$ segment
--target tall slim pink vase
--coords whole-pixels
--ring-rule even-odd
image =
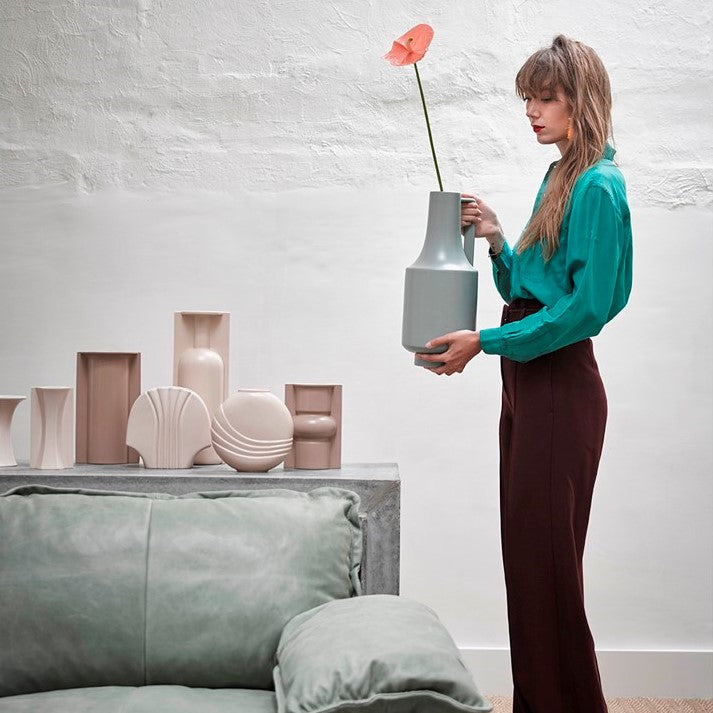
[[[230,314],[225,312],[191,312],[184,311],[175,313],[174,324],[174,385],[193,390],[201,397],[207,408],[211,419],[228,395],[229,327]],[[194,459],[194,464],[200,465],[221,463],[221,459],[213,447],[209,446],[198,453]]]

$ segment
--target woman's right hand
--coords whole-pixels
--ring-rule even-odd
[[[482,199],[472,194],[461,193],[462,197],[475,199],[475,202],[461,204],[461,225],[463,233],[468,225],[475,223],[475,237],[485,237],[492,246],[496,246],[503,241],[503,234],[502,227],[496,214]]]

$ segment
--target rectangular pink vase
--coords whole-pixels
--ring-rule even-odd
[[[78,352],[77,357],[76,447],[76,463],[112,464],[139,463],[139,453],[126,445],[126,430],[131,407],[140,394],[141,384],[140,353],[98,352]]]
[[[332,469],[341,467],[342,385],[294,384],[286,384],[285,389],[285,403],[293,417],[294,425],[294,434],[293,447],[285,460],[285,469]]]

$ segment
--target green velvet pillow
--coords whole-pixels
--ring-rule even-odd
[[[366,595],[327,603],[293,617],[283,630],[277,652],[277,665],[273,672],[279,713],[324,713],[353,711],[375,713],[412,713],[417,709],[434,713],[471,713],[492,711],[492,705],[481,696],[452,639],[434,612],[420,603],[393,595]]]
[[[358,495],[345,489],[318,488],[306,493],[279,489],[195,493],[180,496],[24,486],[0,497],[0,697],[57,689],[110,685],[137,686],[166,684],[211,688],[271,689],[276,648],[283,628],[295,615],[337,598],[348,598],[361,592],[358,577],[362,547]]]

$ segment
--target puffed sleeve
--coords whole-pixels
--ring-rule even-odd
[[[496,328],[480,330],[481,345],[484,352],[502,355],[519,362],[525,362],[567,345],[596,335],[621,307],[614,305],[615,290],[622,270],[625,234],[621,212],[613,195],[604,184],[592,183],[573,197],[566,248],[566,275],[572,290],[560,298],[556,303],[522,319]]]

